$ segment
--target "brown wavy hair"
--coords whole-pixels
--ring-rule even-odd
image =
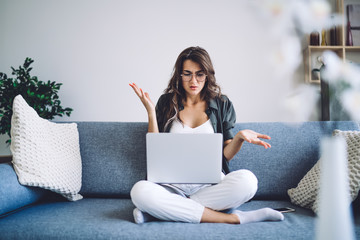
[[[169,103],[163,110],[164,115],[166,119],[165,124],[169,119],[172,120],[176,117],[178,118],[179,104],[186,100],[186,93],[184,88],[183,88],[181,75],[183,71],[183,63],[187,60],[191,60],[199,64],[201,68],[207,76],[205,84],[200,94],[202,100],[208,101],[217,97],[221,97],[221,90],[220,86],[216,83],[215,72],[212,62],[208,53],[206,50],[200,47],[189,47],[181,52],[176,61],[173,71],[172,76],[169,82],[168,86],[163,93],[172,95],[171,101]]]

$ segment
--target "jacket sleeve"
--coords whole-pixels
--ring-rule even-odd
[[[165,94],[161,95],[157,103],[155,108],[157,120],[159,131],[160,132],[164,132],[164,127],[166,123],[163,121],[165,121],[164,106],[166,104],[167,98]]]
[[[233,139],[234,135],[232,131],[233,127],[234,128],[236,120],[236,114],[232,103],[227,97],[223,96],[222,118],[223,131],[223,135],[224,141],[231,139]]]

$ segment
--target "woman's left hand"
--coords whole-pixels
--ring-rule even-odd
[[[250,143],[262,146],[267,149],[267,148],[271,148],[271,146],[270,144],[266,142],[261,140],[262,139],[266,139],[270,140],[271,138],[270,136],[263,134],[261,134],[251,130],[242,130],[237,133],[235,137],[236,137]]]

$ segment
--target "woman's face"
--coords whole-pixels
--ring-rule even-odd
[[[182,85],[188,97],[200,96],[201,91],[204,87],[206,80],[206,76],[204,72],[201,68],[199,64],[191,60],[185,60],[183,64],[182,79]]]

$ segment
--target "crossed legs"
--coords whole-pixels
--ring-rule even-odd
[[[162,186],[148,181],[141,181],[135,184],[131,192],[131,197],[134,204],[137,208],[136,215],[134,210],[135,218],[141,219],[145,221],[147,217],[141,214],[147,213],[156,218],[167,221],[175,221],[197,223],[202,222],[242,224],[255,221],[278,220],[282,220],[284,215],[272,209],[266,208],[248,212],[244,212],[236,210],[229,214],[220,212],[222,210],[236,208],[252,198],[255,194],[257,190],[257,179],[254,174],[247,170],[239,170],[230,173],[218,184],[204,188],[187,198],[181,196],[170,192]]]

